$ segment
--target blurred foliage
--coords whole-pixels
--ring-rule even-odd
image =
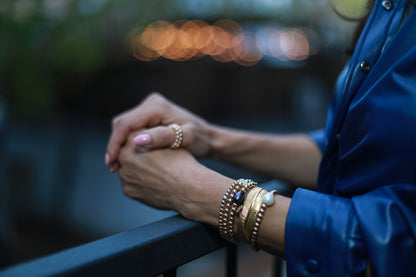
[[[12,110],[24,116],[29,116],[36,113],[52,111],[58,89],[55,84],[57,77],[70,75],[81,81],[98,70],[106,62],[111,38],[103,30],[102,18],[105,17],[106,9],[99,11],[92,1],[25,1],[3,1],[0,6],[0,88],[7,96]]]

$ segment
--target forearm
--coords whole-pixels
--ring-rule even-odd
[[[301,134],[285,135],[273,135],[259,134],[251,132],[239,131],[221,127],[215,126],[211,127],[212,148],[211,155],[215,158],[228,162],[237,166],[276,178],[308,188],[315,188],[321,155],[320,151],[316,144],[306,135]]]

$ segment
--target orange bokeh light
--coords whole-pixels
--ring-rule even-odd
[[[307,38],[305,34],[301,31],[297,29],[291,29],[286,29],[281,32],[280,40],[280,44],[282,51],[288,59],[295,61],[301,61],[307,59],[309,56],[309,43]]]
[[[152,61],[160,57],[177,61],[183,61],[200,58],[207,55],[221,62],[228,62],[233,61],[241,65],[250,66],[258,63],[266,55],[282,60],[288,60],[299,61],[307,59],[309,55],[316,54],[319,48],[319,41],[315,32],[306,28],[289,28],[281,30],[269,27],[265,28],[262,34],[245,33],[242,27],[234,21],[226,19],[216,21],[213,25],[201,20],[182,20],[172,23],[165,21],[157,21],[148,25],[140,33],[139,29],[135,29],[128,34],[132,54],[138,59],[145,61]],[[309,43],[309,37],[313,43]]]
[[[263,58],[264,54],[264,52],[261,46],[256,38],[255,34],[251,33],[246,33],[243,40],[237,48],[238,55],[235,61],[237,63],[244,66],[251,66],[257,64]]]

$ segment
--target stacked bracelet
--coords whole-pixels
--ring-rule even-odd
[[[258,185],[251,180],[246,180],[240,179],[239,182],[241,182],[243,186],[240,190],[235,193],[232,199],[232,203],[231,210],[229,215],[228,226],[229,241],[234,242],[236,242],[234,235],[234,233],[235,233],[233,229],[234,225],[234,220],[235,216],[239,215],[242,206],[245,200],[246,193],[250,191],[252,189]]]
[[[220,208],[218,225],[221,236],[228,241],[235,242],[240,241],[249,243],[253,249],[256,249],[257,239],[261,223],[268,207],[273,205],[277,192],[274,190],[269,192],[257,186],[257,184],[251,180],[239,179],[231,185],[223,197]],[[239,219],[234,230],[234,220],[237,215]]]
[[[254,201],[261,192],[265,190],[259,187],[256,187],[251,190],[248,193],[241,210],[239,218],[239,222],[237,231],[240,231],[239,237],[242,242],[249,242],[250,236],[251,234],[247,233],[247,224],[250,210],[252,210],[252,206],[254,202]]]
[[[234,224],[234,217],[239,214],[240,207],[244,202],[245,198],[245,194],[251,189],[257,186],[257,184],[251,180],[239,179],[232,184],[227,191],[224,196],[221,203],[219,215],[219,222],[218,224],[220,233],[222,237],[232,242],[235,242],[233,226]]]
[[[232,198],[237,190],[239,186],[239,184],[236,180],[228,189],[223,198],[221,203],[219,215],[219,221],[218,225],[220,234],[224,239],[228,239],[229,235],[228,234],[228,230],[227,226],[229,214],[231,208],[232,202]]]

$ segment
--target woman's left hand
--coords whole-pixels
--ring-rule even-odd
[[[135,134],[132,134],[129,138],[126,145],[121,149],[119,160],[121,166],[119,173],[124,194],[129,197],[159,209],[167,209],[174,210],[186,217],[190,219],[201,221],[215,225],[217,221],[220,202],[222,197],[232,180],[201,165],[195,159],[187,150],[179,149],[174,150],[170,149],[162,149],[150,151],[136,146],[133,140]]]

